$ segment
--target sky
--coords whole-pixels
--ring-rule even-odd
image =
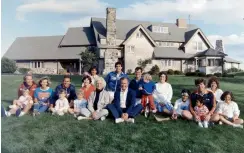
[[[91,16],[92,17],[106,17],[106,7],[112,7],[116,8],[117,18],[122,19],[149,21],[170,22],[175,23],[177,18],[183,18],[192,24],[196,24],[205,34],[213,45],[214,47],[216,39],[222,39],[224,43],[225,53],[227,53],[229,57],[240,61],[243,63],[241,67],[244,69],[244,0],[122,0],[43,0],[2,0],[2,17],[1,28],[2,32],[1,39],[1,57],[6,52],[9,47],[17,37],[38,36],[64,35],[69,27],[74,27],[89,26]]]

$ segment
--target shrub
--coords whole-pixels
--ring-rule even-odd
[[[149,74],[154,75],[158,75],[160,71],[159,67],[156,65],[154,66],[153,66],[149,72]]]
[[[222,75],[222,73],[214,73],[214,76],[219,77],[223,76]]]
[[[59,69],[59,74],[62,75],[66,75],[67,73],[68,72],[64,69]]]
[[[174,75],[174,71],[171,69],[170,68],[167,72],[168,75]]]
[[[199,70],[194,71],[197,73],[198,73],[201,71]]]
[[[212,74],[207,74],[206,77],[211,77],[215,75]]]
[[[131,75],[132,73],[132,69],[128,69],[127,72],[128,75]]]
[[[223,73],[223,77],[227,77],[234,78],[234,76],[236,75],[232,74]]]
[[[198,74],[197,72],[197,76],[201,77],[205,77],[206,75],[207,74],[203,72],[199,72]]]
[[[176,75],[182,75],[183,73],[181,71],[175,70],[174,73]]]
[[[1,65],[1,73],[14,73],[17,69],[16,62],[7,58],[3,57],[5,58],[2,58]]]
[[[29,68],[18,68],[18,70],[21,74],[25,74],[29,72],[30,71],[32,70]]]
[[[188,72],[184,75],[189,76],[196,76],[198,74],[195,72]]]

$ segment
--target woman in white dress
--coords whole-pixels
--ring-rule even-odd
[[[222,97],[220,96],[224,93],[223,92],[219,87],[221,86],[219,86],[219,82],[217,78],[218,77],[212,77],[208,80],[207,89],[211,91],[212,91],[216,99],[217,107],[218,108],[219,103],[223,102],[220,97]]]

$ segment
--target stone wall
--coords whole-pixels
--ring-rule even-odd
[[[33,74],[57,74],[57,69],[53,68],[32,68],[31,71]]]
[[[221,40],[216,40],[216,45],[215,50],[217,51],[224,52],[224,50],[223,41]]]

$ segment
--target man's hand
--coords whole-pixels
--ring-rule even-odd
[[[139,90],[143,90],[143,88],[141,87],[139,87]]]
[[[128,114],[127,113],[123,113],[122,116],[123,119],[126,120],[128,119]]]

